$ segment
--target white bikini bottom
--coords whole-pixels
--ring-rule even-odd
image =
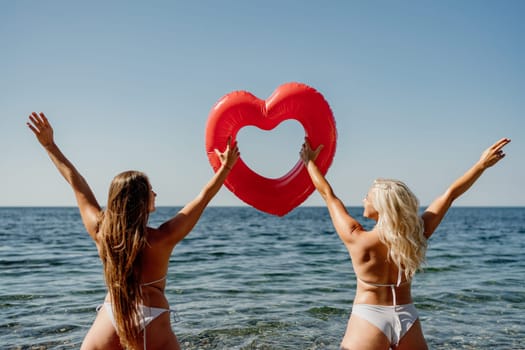
[[[418,319],[417,311],[414,304],[409,304],[392,306],[361,304],[354,304],[352,308],[352,314],[357,316],[369,322],[382,331],[389,340],[392,345],[397,345],[401,339]]]
[[[154,320],[162,314],[166,312],[169,312],[174,314],[175,323],[178,319],[175,310],[168,309],[164,308],[152,307],[140,305],[141,316],[140,321],[140,329],[142,330],[146,327]],[[97,307],[97,312],[104,306],[112,323],[116,330],[116,322],[113,314],[112,305],[110,302],[103,302],[105,303]]]

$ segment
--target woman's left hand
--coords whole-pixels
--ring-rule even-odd
[[[503,147],[507,145],[511,140],[507,138],[502,138],[490,147],[484,151],[480,158],[480,162],[484,169],[488,168],[494,165],[498,162],[505,157],[505,153],[503,151]]]
[[[309,161],[315,161],[323,147],[323,145],[319,145],[316,150],[312,150],[309,141],[305,136],[305,141],[302,146],[302,148],[300,152],[301,159],[302,159],[305,165],[307,165]]]

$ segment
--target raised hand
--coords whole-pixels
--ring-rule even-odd
[[[305,141],[302,146],[302,148],[300,152],[301,159],[302,159],[305,165],[307,165],[310,160],[315,162],[315,160],[324,146],[323,145],[319,145],[316,150],[312,150],[309,141],[307,137],[305,137]]]
[[[25,123],[33,132],[42,146],[45,148],[52,145],[54,143],[53,130],[46,116],[42,112],[38,114],[36,112],[32,112],[29,116],[30,122]]]
[[[230,135],[227,142],[227,146],[224,152],[221,152],[217,149],[215,149],[215,153],[219,158],[221,162],[221,164],[225,166],[226,168],[231,170],[234,165],[239,157],[241,155],[240,154],[237,143],[235,141],[232,147],[231,142],[232,137]]]
[[[508,144],[511,140],[507,138],[502,138],[483,152],[481,156],[479,161],[485,169],[490,167],[494,165],[498,162],[505,157],[505,153],[503,151],[503,147]]]

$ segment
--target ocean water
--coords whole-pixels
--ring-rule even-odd
[[[347,252],[334,231],[325,208],[299,208],[282,218],[267,215],[248,207],[212,207],[207,209],[191,234],[175,248],[171,260],[166,294],[171,306],[178,311],[179,321],[172,324],[183,349],[337,349],[346,327],[355,290],[355,278]],[[525,349],[525,208],[452,208],[430,241],[425,270],[416,276],[413,285],[414,301],[419,311],[425,336],[431,349]],[[78,349],[96,314],[95,308],[105,296],[101,264],[94,245],[85,231],[76,208],[0,208],[0,349]],[[176,212],[178,208],[160,208],[151,216],[150,225],[156,226]],[[374,223],[362,220],[360,207],[348,209],[368,227]]]

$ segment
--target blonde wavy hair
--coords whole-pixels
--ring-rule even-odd
[[[143,299],[140,285],[141,281],[142,253],[147,244],[147,223],[149,218],[150,198],[150,188],[149,181],[145,174],[137,171],[127,171],[115,176],[110,186],[107,207],[102,216],[99,226],[99,241],[101,258],[103,263],[105,280],[111,299],[112,307],[116,323],[116,328],[122,347],[135,349],[140,347],[140,336],[139,321],[142,316],[139,309]]]
[[[378,218],[377,225],[380,241],[388,247],[388,258],[395,263],[397,267],[403,270],[407,279],[410,280],[424,262],[427,246],[427,241],[424,235],[424,229],[423,222],[419,214],[419,202],[417,198],[403,182],[396,180],[379,178],[375,180],[371,189],[373,194],[372,199],[372,204],[378,213]]]

